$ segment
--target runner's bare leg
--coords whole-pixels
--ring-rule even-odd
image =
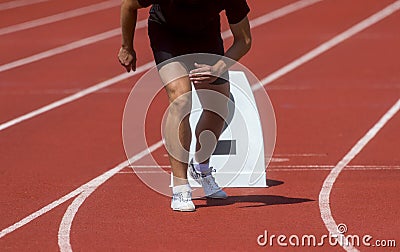
[[[172,63],[165,66],[160,69],[160,75],[166,85],[165,86],[168,96],[170,104],[165,125],[165,140],[174,179],[173,180],[174,186],[188,184],[187,177],[187,173],[189,154],[191,139],[191,130],[189,122],[189,117],[192,105],[191,96],[191,84],[185,68],[178,63]]]
[[[195,86],[198,96],[203,108],[213,108],[210,110],[204,109],[195,130],[196,138],[196,161],[203,163],[208,163],[211,156],[215,149],[219,137],[220,137],[228,112],[228,102],[230,91],[229,83],[215,85],[211,84],[200,84]],[[206,92],[202,92],[202,90],[207,90]]]

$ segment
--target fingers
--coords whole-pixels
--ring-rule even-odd
[[[196,63],[193,65],[197,68],[192,70],[191,69],[190,74],[205,73],[211,73],[211,66],[204,64],[200,64]]]
[[[195,67],[197,68],[210,67],[209,65],[203,64],[194,63]]]
[[[209,84],[213,82],[217,79],[217,77],[212,75],[204,75],[200,76],[195,76],[189,77],[191,82],[193,82],[194,85],[203,84]]]
[[[189,79],[192,81],[202,81],[209,80],[214,77],[210,75],[204,75],[206,76],[193,77]]]
[[[205,84],[204,85],[212,83],[214,80],[215,79],[209,78],[211,79],[200,80],[192,81],[194,85],[201,85]]]
[[[196,85],[201,84],[199,85],[204,84],[208,84],[212,83],[215,79],[214,77],[202,77],[204,78],[190,79],[193,84]]]
[[[199,73],[189,74],[189,79],[194,83],[192,84],[210,83],[214,81],[217,77],[215,76],[210,72],[201,72],[203,73]]]
[[[119,61],[121,65],[125,68],[127,72],[131,72],[130,71],[132,68],[132,63],[129,58],[124,55],[119,55]]]
[[[192,70],[191,70],[189,74],[189,78],[195,85],[200,84],[208,84],[214,81],[216,78],[213,73],[212,68],[210,65],[194,63],[196,64],[193,65],[197,68]]]
[[[129,52],[129,51],[123,48],[121,48],[118,54],[118,59],[121,65],[125,68],[127,72],[130,72],[131,70],[135,71],[136,69],[136,56],[134,50],[133,52]]]
[[[129,72],[132,70],[132,71],[136,71],[136,59],[134,59],[128,63],[128,65],[123,64],[123,65],[126,69],[128,73]]]
[[[123,65],[128,73],[129,71],[130,73],[131,67],[131,65],[125,66],[127,65]]]
[[[209,78],[215,76],[210,72],[201,72],[203,73],[199,73],[189,74],[189,79],[193,80],[197,80],[199,78]]]
[[[192,70],[189,73],[189,78],[194,80],[197,78],[209,77],[212,76],[211,66],[208,65],[195,63],[194,66],[197,68]]]
[[[136,71],[136,59],[135,57],[132,61],[131,66],[132,71]]]

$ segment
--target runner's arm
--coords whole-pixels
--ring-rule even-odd
[[[235,61],[239,61],[251,48],[252,40],[250,29],[249,21],[247,16],[238,23],[234,24],[230,24],[230,29],[233,35],[233,42],[231,46],[226,50],[225,56]],[[223,73],[229,69],[230,65],[226,65],[226,62],[221,60],[214,66],[221,70],[217,72]]]
[[[250,50],[252,41],[249,22],[247,16],[239,22],[235,24],[230,24],[230,28],[233,35],[234,40],[232,45],[228,49],[225,54],[226,57],[230,58],[235,61],[239,60]],[[222,59],[212,66],[210,66],[203,64],[195,64],[196,69],[192,70],[189,76],[191,80],[195,83],[209,82],[217,78],[214,76],[219,76],[230,68],[232,63],[231,62],[227,62]]]
[[[131,68],[134,72],[136,69],[136,55],[133,44],[135,30],[137,19],[137,10],[143,7],[139,4],[139,0],[123,0],[121,6],[120,16],[120,20],[122,32],[122,44],[120,50],[118,54],[118,58],[121,64],[126,68],[127,72],[130,72]]]

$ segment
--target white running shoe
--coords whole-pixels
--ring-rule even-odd
[[[195,181],[201,185],[204,191],[206,197],[218,199],[225,199],[228,197],[226,193],[219,187],[211,173],[212,169],[212,167],[209,168],[209,172],[208,172],[204,174],[197,171],[194,167],[193,163],[191,162],[189,166],[189,174]]]
[[[190,212],[191,211],[195,211],[195,206],[193,202],[192,201],[192,196],[191,189],[189,185],[183,185],[179,186],[173,187],[173,196],[171,202],[171,208],[175,211],[186,211]]]

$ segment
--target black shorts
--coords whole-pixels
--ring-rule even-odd
[[[219,31],[209,31],[208,33],[195,36],[181,33],[167,28],[166,26],[149,20],[148,27],[148,34],[155,61],[159,68],[165,64],[170,63],[172,58],[179,56],[190,54],[199,54],[196,58],[192,57],[184,57],[184,64],[189,71],[194,69],[194,62],[211,65],[215,64],[217,60],[215,58],[210,62],[210,58],[202,54],[214,54],[223,56],[224,54],[223,40]],[[229,76],[227,71],[223,75],[211,84],[223,84],[229,81]]]

